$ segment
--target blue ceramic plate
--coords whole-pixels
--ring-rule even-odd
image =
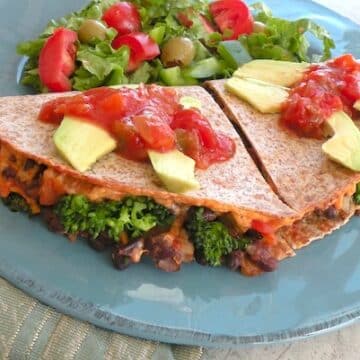
[[[184,266],[180,273],[168,274],[155,270],[149,262],[135,266],[124,272],[118,272],[113,269],[108,254],[98,255],[80,241],[72,245],[62,237],[51,234],[39,221],[17,214],[12,214],[0,205],[0,275],[35,297],[61,311],[105,328],[132,335],[161,341],[187,344],[225,346],[249,343],[266,343],[309,336],[350,322],[360,316],[360,219],[353,219],[348,225],[326,239],[315,243],[298,253],[297,257],[283,262],[277,272],[250,279],[224,269],[205,268],[195,264]],[[15,53],[15,46],[18,41],[36,36],[50,18],[59,16],[84,5],[87,1],[75,0],[50,1],[42,0],[0,0],[0,95],[13,95],[27,92],[16,81],[20,60]],[[357,44],[360,37],[360,28],[348,20],[310,1],[300,0],[288,1],[289,6],[284,6],[284,0],[267,0],[268,5],[279,15],[290,18],[303,16],[315,19],[327,27],[338,44],[336,53],[352,52],[360,58],[360,49]]]

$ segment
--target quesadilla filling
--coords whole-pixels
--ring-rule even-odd
[[[1,197],[10,210],[27,212],[33,215],[41,215],[53,232],[65,235],[72,241],[78,238],[85,238],[91,247],[99,251],[111,249],[114,266],[119,269],[124,269],[132,263],[138,263],[144,254],[150,256],[158,268],[171,272],[179,270],[182,263],[196,259],[200,264],[212,266],[228,265],[232,270],[240,270],[247,274],[260,273],[249,270],[249,263],[261,271],[272,271],[277,267],[277,261],[272,255],[266,244],[268,236],[264,226],[264,234],[254,229],[240,230],[233,220],[231,214],[218,213],[203,207],[190,207],[183,204],[162,203],[146,196],[130,196],[120,193],[115,190],[87,183],[63,174],[16,153],[4,144],[0,144],[0,181]]]

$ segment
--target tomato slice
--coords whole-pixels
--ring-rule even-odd
[[[121,46],[125,46],[129,47],[130,51],[130,57],[128,66],[127,71],[130,72],[136,70],[140,66],[142,62],[147,60],[151,60],[160,55],[160,50],[158,44],[147,34],[139,32],[126,35],[120,35],[115,38],[112,44],[113,48],[116,49],[120,48]]]
[[[118,34],[123,35],[135,32],[141,31],[141,19],[138,10],[134,4],[127,2],[119,2],[110,7],[103,15],[102,19],[108,26],[113,28],[117,30]]]
[[[130,120],[128,121],[120,120],[115,122],[112,131],[117,141],[117,152],[127,159],[137,161],[145,161],[148,157],[146,145],[137,132],[134,126]]]
[[[207,148],[215,148],[218,144],[216,135],[210,125],[206,118],[203,117],[199,111],[192,109],[185,109],[177,112],[174,117],[171,126],[174,129],[194,130],[199,133],[199,137],[203,145]]]
[[[222,33],[224,33],[227,31],[231,31],[231,35],[225,37],[225,39],[237,39],[240,35],[245,34],[249,34],[253,31],[253,27],[254,21],[250,10],[246,3],[241,0],[219,0],[210,4],[210,12],[213,17],[215,22],[219,28]]]
[[[272,225],[259,220],[253,220],[251,226],[251,228],[260,233],[263,235],[273,234],[274,233],[274,229]]]
[[[175,148],[175,137],[173,132],[169,125],[165,121],[159,117],[151,113],[147,114],[145,114],[134,116],[132,120],[136,129],[141,137],[148,145],[151,149],[161,151],[163,152],[171,150]]]
[[[54,31],[53,35],[48,38],[40,53],[39,60],[39,74],[42,84],[47,87],[50,91],[57,92],[69,91],[72,87],[69,77],[75,70],[76,47],[75,43],[78,38],[76,32],[65,28],[59,28]]]

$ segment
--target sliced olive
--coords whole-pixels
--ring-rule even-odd
[[[263,23],[259,21],[255,21],[254,23],[253,32],[258,33],[265,33],[266,31],[266,25]]]
[[[180,66],[186,66],[190,65],[193,60],[195,56],[195,48],[193,42],[189,38],[181,37],[175,37],[168,40],[162,49],[161,58],[162,63],[165,67]]]
[[[82,23],[82,24],[78,31],[78,35],[79,39],[82,43],[89,43],[91,40],[95,39],[104,40],[106,36],[106,34],[107,28],[100,22],[96,20],[88,19]]]

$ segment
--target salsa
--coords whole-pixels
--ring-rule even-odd
[[[352,55],[344,55],[337,58],[321,64],[315,64],[306,72],[303,78],[296,86],[291,89],[289,98],[283,105],[281,120],[283,124],[294,131],[301,136],[316,138],[320,139],[324,137],[323,125],[328,118],[334,113],[338,111],[343,111],[353,117],[356,111],[353,107],[354,103],[360,99],[360,62],[356,61]]]
[[[148,86],[141,86],[137,89],[123,88],[117,89],[104,87],[90,90],[77,95],[58,98],[43,104],[38,119],[44,122],[55,124],[60,124],[64,116],[74,116],[93,123],[109,132],[117,142],[117,153],[128,159],[138,161],[144,161],[148,159],[147,150],[155,150],[161,152],[166,152],[177,148],[188,156],[194,159],[198,168],[205,169],[214,163],[225,161],[232,157],[235,151],[235,145],[233,140],[223,134],[215,132],[206,118],[196,108],[184,109],[179,102],[179,96],[174,89],[152,85]]]

